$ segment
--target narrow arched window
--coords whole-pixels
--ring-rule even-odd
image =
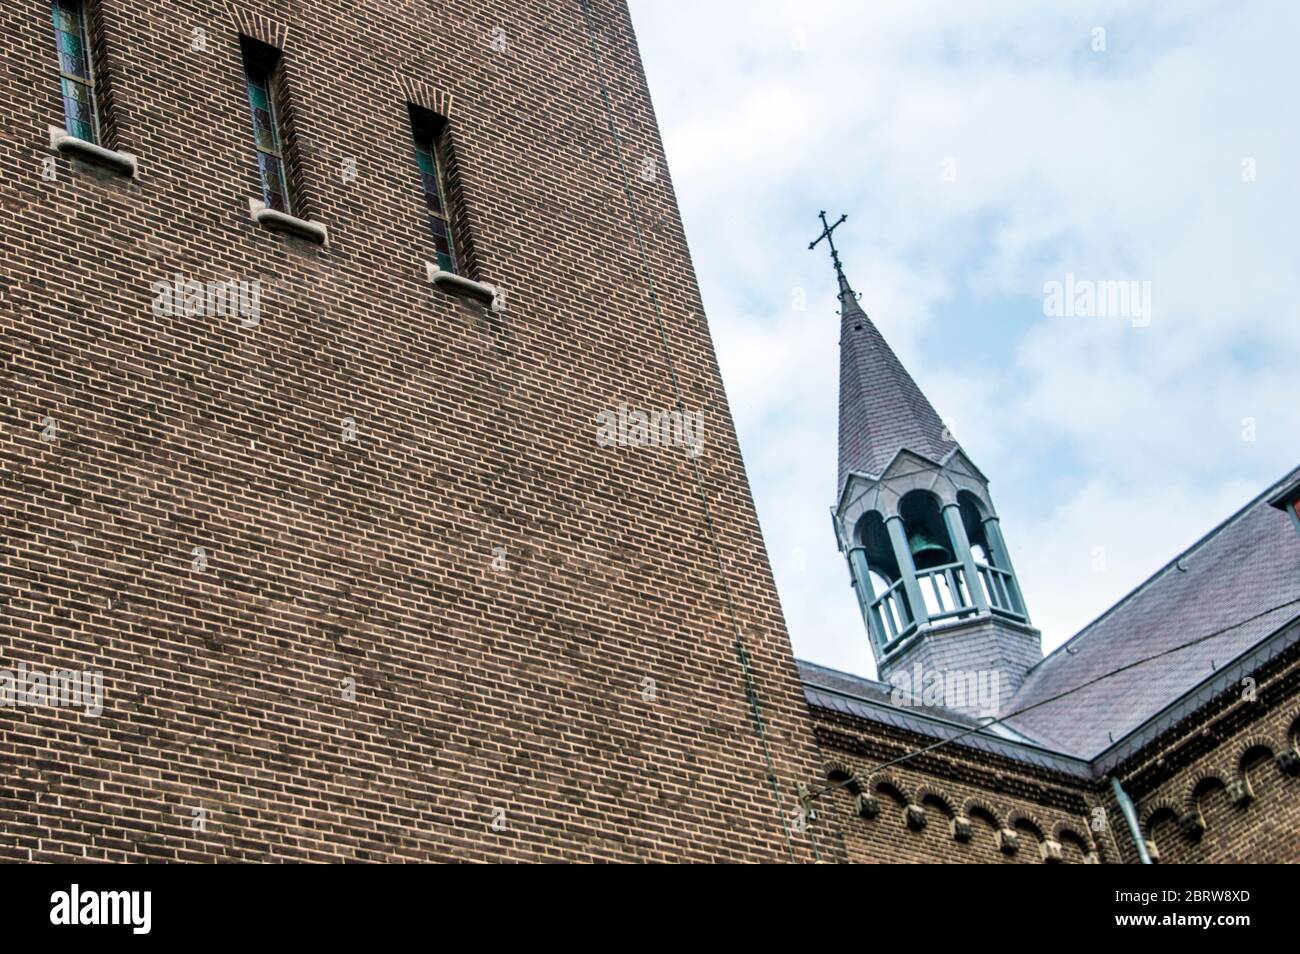
[[[241,37],[241,44],[262,199],[267,208],[287,214],[293,212],[287,170],[288,150],[282,122],[283,101],[282,90],[276,81],[281,57],[280,51],[266,44],[247,37]]]
[[[902,518],[913,562],[919,572],[952,563],[956,558],[953,545],[944,522],[938,499],[931,493],[924,491],[911,491],[900,502],[899,513]]]
[[[895,557],[883,519],[878,512],[872,511],[862,517],[858,524],[857,533],[858,540],[864,551],[872,580],[873,595],[879,597],[900,578],[899,566]]]
[[[882,517],[878,512],[870,511],[860,519],[855,530],[856,548],[863,560],[857,564],[860,575],[865,568],[865,578],[859,583],[870,630],[879,649],[883,650],[912,631],[915,618],[901,582],[900,568]]]
[[[460,272],[452,223],[447,169],[449,148],[445,140],[446,119],[427,110],[411,105],[409,110],[414,141],[414,155],[420,177],[430,232],[434,247],[436,263],[440,271],[455,273]]]
[[[64,108],[66,132],[79,139],[94,144],[100,143],[99,124],[86,4],[80,0],[54,0],[52,7],[62,97]]]

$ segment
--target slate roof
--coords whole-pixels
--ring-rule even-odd
[[[1109,677],[1008,721],[1018,730],[1061,751],[1091,759],[1248,650],[1300,616],[1300,537],[1288,515],[1269,504],[1269,499],[1279,488],[1300,478],[1299,467],[1194,544],[1037,665],[1010,704],[1012,712],[1044,701],[1111,671],[1227,628],[1222,634]]]
[[[806,700],[811,707],[841,713],[941,740],[952,740],[955,745],[1004,756],[1043,768],[1088,779],[1092,773],[1086,761],[1055,753],[1000,725],[975,734],[965,734],[977,724],[972,718],[953,711],[931,706],[920,709],[895,706],[890,700],[890,688],[887,684],[798,660],[798,665]]]
[[[856,700],[878,705],[893,706],[891,699],[891,686],[887,683],[870,679],[802,660],[796,660],[805,688],[813,687]],[[946,721],[966,727],[974,727],[980,723],[975,718],[955,711],[929,705],[926,710],[934,712]]]
[[[938,461],[957,446],[956,442],[945,438],[943,421],[858,303],[857,297],[841,271],[839,275],[841,310],[839,424],[839,466],[837,490],[841,490],[850,472],[879,475],[900,449],[906,448]]]

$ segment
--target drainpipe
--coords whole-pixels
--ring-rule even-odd
[[[1124,816],[1132,838],[1142,864],[1153,864],[1141,832],[1135,808],[1131,799],[1121,786],[1117,777],[1111,776],[1111,788]]]

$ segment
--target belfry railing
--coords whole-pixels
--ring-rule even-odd
[[[939,626],[974,614],[980,610],[970,591],[964,564],[960,561],[916,571],[916,583],[930,624]],[[873,628],[883,643],[881,650],[888,650],[917,630],[916,618],[909,605],[904,580],[900,578],[872,600],[869,607]],[[1008,571],[975,561],[980,586],[990,611],[1020,621],[1027,619],[1013,575]]]
[[[869,608],[875,631],[883,642],[882,650],[889,647],[916,630],[916,624],[907,602],[902,578],[892,583],[887,589],[872,601]]]
[[[981,563],[975,563],[987,601],[992,610],[1024,622],[1027,617],[1019,595],[1014,577],[1009,571]]]
[[[926,606],[927,614],[931,622],[935,623],[972,614],[976,611],[976,607],[968,592],[964,566],[960,561],[918,571],[916,575],[919,588]]]

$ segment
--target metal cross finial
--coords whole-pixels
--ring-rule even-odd
[[[833,242],[833,231],[847,219],[847,214],[843,214],[834,224],[829,224],[826,217],[826,213],[823,209],[819,214],[823,227],[823,231],[816,240],[810,243],[809,248],[811,250],[824,239],[828,242],[834,266],[839,277],[843,279],[843,272],[838,253]]]

